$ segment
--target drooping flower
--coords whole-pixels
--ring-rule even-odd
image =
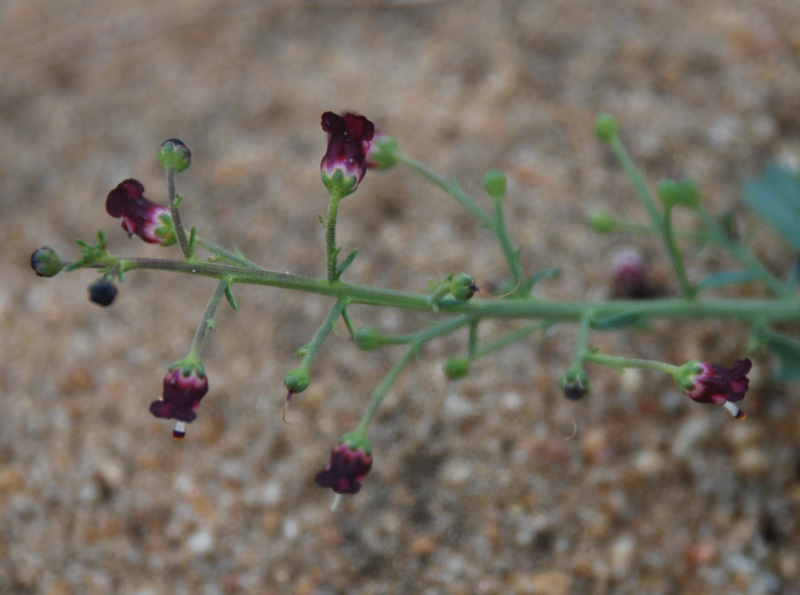
[[[144,197],[144,186],[135,179],[127,179],[121,183],[108,194],[106,202],[106,211],[113,217],[118,218],[122,217],[122,227],[128,234],[137,236],[147,243],[157,243],[168,247],[176,242],[176,237],[169,209],[154,203]]]
[[[315,477],[315,482],[319,487],[330,488],[337,494],[355,494],[360,491],[362,480],[372,467],[371,445],[367,437],[355,432],[341,436],[339,443],[332,448],[330,460],[325,469],[318,472]]]
[[[681,372],[676,379],[681,389],[693,400],[700,403],[712,403],[724,405],[737,419],[743,419],[745,415],[734,403],[743,399],[749,387],[749,380],[747,376],[753,366],[749,357],[736,361],[731,369],[706,362],[693,361],[681,366]]]
[[[89,285],[88,290],[90,301],[100,306],[105,307],[111,306],[118,294],[118,288],[110,281],[101,278]]]
[[[327,151],[321,162],[322,181],[331,193],[337,193],[340,198],[354,192],[366,173],[367,166],[366,159],[375,131],[374,124],[364,116],[347,113],[343,116],[330,112],[322,114],[321,123],[323,130],[328,133],[328,144]]]
[[[178,420],[172,435],[176,438],[184,438],[186,424],[193,421],[197,418],[196,410],[202,399],[208,392],[208,380],[201,363],[195,360],[187,359],[172,365],[164,378],[163,385],[163,393],[161,399],[151,402],[150,411],[155,417]]]

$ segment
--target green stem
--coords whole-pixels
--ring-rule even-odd
[[[486,211],[479,206],[468,196],[463,191],[456,183],[447,180],[424,165],[399,151],[395,155],[398,162],[402,163],[414,172],[433,183],[456,200],[462,206],[480,221],[485,226],[491,228],[494,226],[494,220]]]
[[[331,193],[328,214],[325,227],[325,238],[328,282],[333,285],[337,280],[337,260],[336,231],[336,226],[339,204],[341,197]]]
[[[175,173],[172,168],[167,168],[166,172],[168,191],[170,213],[178,240],[180,246],[185,259],[189,260],[191,256],[188,240],[186,234],[185,229],[182,223],[179,210],[176,204],[176,194]]]
[[[224,295],[228,282],[228,278],[222,278],[218,284],[207,305],[201,321],[196,330],[190,351],[190,355],[198,358],[201,350],[209,331],[214,328],[214,317]]]
[[[506,334],[486,344],[482,347],[474,351],[474,353],[470,353],[469,361],[474,361],[491,353],[514,343],[531,334],[548,326],[549,323],[545,321],[540,321],[526,325],[521,328]]]
[[[216,244],[196,235],[195,244],[210,253],[214,255],[219,259],[235,265],[256,270],[267,270],[262,267],[254,263],[238,253],[230,251]]]
[[[512,246],[504,212],[502,196],[494,196],[495,214],[493,229],[496,236],[499,242],[512,275],[513,283],[516,289],[511,294],[517,294],[528,295],[528,289],[523,270],[519,258],[519,254]]]
[[[478,351],[478,340],[479,342],[478,331],[479,319],[476,319],[470,324],[468,342],[468,355],[470,360],[474,359]]]
[[[629,155],[618,135],[614,135],[609,141],[609,145],[622,166],[639,197],[648,212],[653,223],[659,230],[662,226],[662,218],[652,194],[649,190],[643,177]]]
[[[360,423],[355,432],[362,435],[366,435],[367,429],[391,387],[405,366],[417,352],[418,348],[416,343],[408,346],[403,354],[397,361],[379,385],[372,392],[368,406]]]
[[[591,322],[593,314],[592,310],[586,310],[580,320],[578,331],[578,336],[576,342],[576,351],[573,360],[574,367],[578,369],[582,369],[585,355],[588,351],[588,338],[591,326]]]
[[[667,203],[664,207],[664,212],[662,230],[662,236],[666,246],[676,274],[678,278],[684,298],[691,300],[695,297],[696,291],[689,281],[688,277],[686,273],[682,256],[676,242],[672,222],[672,210],[674,205]]]
[[[571,300],[499,300],[474,298],[465,302],[446,297],[440,304],[440,311],[455,314],[463,314],[484,318],[518,318],[556,320],[579,320],[589,308],[597,318],[628,313],[632,311],[637,312],[641,320],[666,319],[715,319],[736,320],[746,323],[800,322],[800,300],[796,299],[697,299],[690,302],[679,299],[590,301]],[[229,277],[236,283],[271,286],[346,299],[351,303],[424,311],[429,311],[428,295],[342,282],[331,285],[328,280],[266,270],[255,270],[218,263],[190,262],[156,259],[120,259],[126,270],[165,270],[222,279]],[[93,265],[93,268],[102,268],[106,265]]]
[[[720,245],[730,253],[743,265],[758,274],[767,286],[775,295],[785,298],[793,298],[793,291],[773,275],[763,265],[751,252],[739,243],[732,240],[719,224],[702,206],[698,206],[696,210],[706,228],[712,235],[715,242]]]
[[[309,372],[324,342],[333,330],[338,319],[342,314],[347,304],[346,299],[338,299],[329,312],[326,318],[315,334],[311,341],[306,347],[302,362],[299,367],[307,372]]]
[[[586,351],[583,355],[583,361],[602,365],[614,368],[621,371],[627,368],[632,368],[652,370],[667,373],[674,377],[681,369],[681,366],[671,365],[661,361],[632,358],[628,358],[620,356],[614,356]]]

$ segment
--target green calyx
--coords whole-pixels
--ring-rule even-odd
[[[324,171],[320,174],[323,184],[329,192],[332,197],[343,198],[355,192],[358,186],[358,180],[355,175],[345,178],[343,171],[336,169],[332,176]]]
[[[284,385],[292,394],[300,393],[306,390],[310,383],[310,376],[308,372],[302,368],[297,368],[287,372],[284,378]]]
[[[180,368],[182,376],[188,377],[194,373],[197,377],[202,378],[206,376],[204,367],[198,356],[191,353],[184,358],[173,363],[168,368],[170,372]]]
[[[367,351],[376,349],[384,345],[385,343],[383,335],[374,327],[370,326],[362,326],[355,331],[354,339],[359,349]]]
[[[566,398],[571,401],[579,400],[586,396],[590,393],[590,385],[588,377],[583,369],[573,367],[566,371],[561,377],[559,381],[559,385]]]
[[[371,456],[372,452],[372,445],[366,435],[358,431],[355,431],[342,435],[339,440],[339,444],[346,444],[350,450],[355,451],[361,449],[367,456]]]
[[[470,360],[465,357],[452,357],[447,359],[443,367],[443,370],[448,379],[453,380],[458,380],[468,376],[470,369]]]
[[[158,153],[158,159],[165,171],[172,171],[176,173],[181,173],[190,167],[191,163],[191,153],[189,149],[183,142],[178,139],[169,139],[163,143]]]
[[[502,199],[505,195],[507,187],[507,180],[505,175],[500,169],[491,169],[484,177],[483,181],[486,192],[492,197],[496,199]]]
[[[614,117],[606,113],[602,113],[596,118],[595,133],[599,139],[604,142],[609,142],[618,135],[618,122]]]

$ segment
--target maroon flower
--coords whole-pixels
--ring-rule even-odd
[[[194,421],[197,415],[195,411],[208,391],[208,380],[200,363],[189,363],[185,364],[181,362],[167,373],[163,382],[163,394],[160,400],[153,401],[150,406],[150,412],[156,417],[167,419],[176,419],[177,421],[173,434],[174,438],[182,438],[185,434],[185,424]]]
[[[613,291],[615,296],[626,298],[638,299],[655,297],[660,291],[651,283],[648,277],[647,264],[644,257],[640,251],[634,248],[627,248],[616,253],[612,260],[611,267],[613,282]]]
[[[736,361],[730,369],[706,362],[691,362],[682,368],[687,369],[688,373],[680,383],[685,393],[696,402],[722,404],[738,419],[743,419],[745,415],[734,403],[743,399],[749,387],[749,382],[747,375],[753,366],[750,359],[746,358]]]
[[[143,196],[144,188],[142,184],[134,179],[129,179],[122,182],[108,194],[106,202],[106,211],[113,217],[117,218],[122,217],[122,227],[130,236],[136,235],[148,243],[156,243],[166,246],[173,244],[176,240],[169,209],[151,202]]]
[[[372,466],[371,447],[367,438],[354,433],[343,436],[338,444],[332,448],[330,460],[325,469],[318,472],[315,477],[315,482],[319,487],[330,488],[337,494],[357,494],[361,488],[361,482]]]
[[[332,112],[325,112],[322,116],[321,122],[323,130],[328,133],[328,144],[327,151],[321,162],[321,169],[324,183],[329,190],[333,190],[332,185],[344,195],[353,193],[365,175],[367,166],[366,159],[375,131],[373,123],[365,117],[349,113],[340,116]]]

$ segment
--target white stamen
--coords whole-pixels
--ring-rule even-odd
[[[727,401],[722,405],[736,418],[743,418],[740,409],[734,404],[728,401]]]
[[[182,421],[177,421],[174,428],[173,433],[173,437],[177,439],[181,439],[185,436],[186,430],[186,422]]]
[[[331,504],[330,509],[331,512],[335,512],[336,509],[341,499],[341,494],[335,494]]]

